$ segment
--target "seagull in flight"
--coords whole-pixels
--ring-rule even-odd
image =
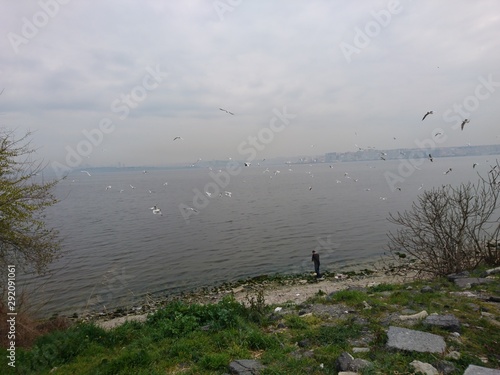
[[[425,118],[430,114],[433,114],[433,111],[429,111],[423,116],[422,121],[426,119]]]
[[[229,191],[225,191],[224,194],[229,197],[232,197],[232,192]]]
[[[466,119],[462,122],[461,126],[461,130],[463,130],[465,125],[466,124],[470,122],[470,120],[468,119]]]
[[[451,172],[452,170],[452,168],[449,168],[446,172],[442,173],[446,175],[447,174]]]
[[[248,167],[252,164],[250,162],[246,162],[245,161],[244,166]]]
[[[174,141],[180,139],[178,140],[183,140],[183,138],[179,136],[177,136],[172,140]]]
[[[433,162],[433,158],[431,154],[428,154],[429,159],[432,163]]]
[[[85,173],[89,176],[91,176],[91,175],[88,171],[84,170],[80,171],[83,173]]]
[[[225,112],[231,115],[233,115],[235,114],[225,109],[221,108],[219,108],[220,110]]]

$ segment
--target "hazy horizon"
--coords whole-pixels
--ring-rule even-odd
[[[493,0],[432,2],[390,1],[329,2],[320,0],[276,2],[235,0],[170,2],[144,1],[112,1],[97,4],[55,0],[7,2],[0,17],[2,35],[0,63],[0,101],[1,125],[21,133],[30,129],[38,155],[53,167],[73,169],[83,166],[150,165],[193,163],[199,160],[258,160],[295,155],[323,155],[328,152],[343,152],[370,147],[380,149],[417,148],[429,143],[439,147],[492,144],[499,143],[498,119],[500,112],[500,3]],[[459,124],[469,118],[462,131]]]

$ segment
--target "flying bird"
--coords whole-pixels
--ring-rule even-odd
[[[452,168],[449,168],[446,172],[442,173],[446,175],[447,174],[451,172],[452,170]]]
[[[473,163],[473,168],[475,168],[478,164],[477,163]]]
[[[463,130],[465,125],[466,124],[470,122],[470,120],[468,119],[466,119],[462,122],[461,126],[461,130]]]
[[[89,176],[91,176],[91,175],[88,171],[84,170],[80,171],[83,173],[85,173]]]
[[[433,114],[433,111],[429,111],[423,116],[422,121],[426,119],[425,118],[430,114]]]
[[[433,162],[433,158],[431,154],[428,154],[429,159],[432,163]]]
[[[181,140],[183,140],[183,138],[179,136],[177,136],[172,140],[174,141],[178,139]]]
[[[231,115],[233,115],[235,114],[231,112],[222,108],[219,108],[220,110],[225,112]]]
[[[0,95],[2,95],[4,91],[5,88],[4,87],[0,93]]]
[[[251,165],[251,163],[249,162],[245,162],[244,165],[245,166],[247,167]]]

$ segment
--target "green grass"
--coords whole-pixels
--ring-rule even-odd
[[[204,305],[173,302],[148,317],[145,323],[129,322],[110,331],[106,331],[92,324],[78,324],[64,331],[56,331],[40,337],[30,349],[17,349],[16,374],[48,374],[57,366],[56,374],[219,374],[228,372],[228,365],[232,360],[257,358],[267,367],[261,374],[336,374],[335,360],[344,351],[351,352],[355,342],[365,338],[371,352],[353,355],[373,362],[372,366],[364,370],[363,374],[394,374],[411,373],[410,362],[415,359],[434,364],[443,357],[435,354],[388,351],[385,347],[387,326],[380,323],[392,314],[400,314],[403,309],[408,308],[418,312],[424,309],[429,313],[454,314],[463,324],[460,344],[452,341],[448,332],[419,323],[411,328],[442,335],[449,346],[462,354],[462,358],[453,362],[457,369],[456,374],[461,374],[470,363],[495,368],[500,367],[498,348],[500,344],[500,329],[489,320],[481,317],[480,312],[485,310],[500,317],[498,304],[451,294],[458,289],[444,279],[400,285],[383,284],[363,290],[343,290],[328,296],[320,292],[303,306],[287,308],[277,321],[269,319],[273,306],[264,306],[263,294],[249,298],[250,304],[248,308],[229,297],[218,303]],[[351,311],[342,318],[311,315],[299,316],[297,311],[312,303],[345,306]],[[498,278],[496,283],[474,287],[472,291],[494,292],[499,289]],[[426,294],[420,291],[424,285],[431,285],[435,291]],[[6,368],[6,355],[0,365]],[[483,364],[481,358],[489,360],[487,365]],[[277,328],[281,322],[286,328]]]

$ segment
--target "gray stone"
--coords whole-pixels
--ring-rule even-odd
[[[264,367],[260,362],[253,360],[235,360],[229,364],[229,370],[231,374],[236,375],[258,375]]]
[[[455,360],[459,360],[461,358],[461,354],[459,352],[455,351],[451,351],[444,357],[446,358]]]
[[[428,286],[424,286],[421,290],[421,293],[429,293],[434,292],[434,289],[432,287]]]
[[[459,278],[466,278],[471,274],[467,271],[461,271],[463,272],[455,273],[447,275],[447,277],[449,281],[453,281]]]
[[[353,347],[352,349],[353,353],[365,353],[370,351],[370,348],[366,347]]]
[[[483,278],[457,278],[453,280],[455,281],[454,282],[458,287],[463,288],[469,288],[475,285],[490,283],[495,281],[493,279]]]
[[[442,336],[437,335],[405,328],[390,326],[387,334],[388,338],[387,347],[390,348],[402,350],[422,352],[443,353],[446,348],[446,344]]]
[[[452,313],[447,315],[430,315],[425,318],[424,323],[428,325],[438,327],[447,330],[451,332],[461,332],[461,327],[460,322]]]
[[[352,371],[357,372],[370,365],[372,363],[369,361],[357,358],[356,359],[350,354],[344,351],[337,359],[336,364],[336,368],[338,372],[345,371]]]
[[[495,267],[497,268],[490,269],[485,271],[487,275],[491,275],[500,273],[500,267]]]
[[[410,364],[415,370],[417,372],[424,373],[422,374],[429,375],[439,375],[439,374],[438,370],[431,365],[417,360],[413,360]]]
[[[500,375],[500,370],[482,367],[481,366],[469,365],[465,371],[463,375]]]
[[[438,371],[444,375],[446,375],[454,373],[456,370],[456,366],[452,363],[448,361],[442,360],[441,360],[437,362],[435,366]]]
[[[298,346],[302,348],[308,347],[310,345],[310,341],[307,339],[303,339],[305,340],[302,340],[298,342]]]

